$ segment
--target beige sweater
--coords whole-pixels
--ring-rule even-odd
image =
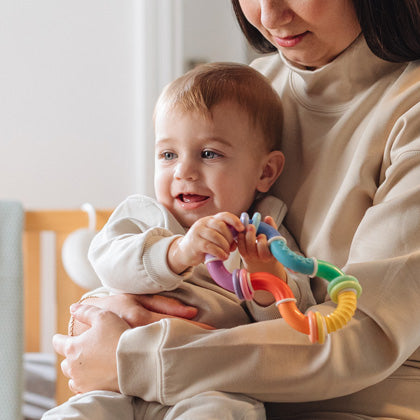
[[[268,401],[304,401],[330,398],[350,393],[381,381],[407,360],[420,344],[420,64],[388,64],[373,56],[361,37],[333,62],[315,71],[298,70],[289,65],[278,55],[262,58],[253,65],[272,80],[284,103],[285,120],[283,149],[287,158],[286,168],[274,190],[285,202],[289,209],[286,224],[305,254],[331,261],[359,279],[363,287],[357,314],[345,328],[330,335],[324,345],[311,345],[307,337],[294,331],[281,319],[206,332],[181,320],[167,320],[127,331],[121,337],[118,349],[119,382],[122,392],[169,404],[206,390],[217,390],[243,393]],[[320,303],[316,309],[324,313],[330,313],[336,306],[324,298],[325,286],[322,281],[314,281],[313,288]],[[419,356],[413,356],[407,364],[420,367]],[[412,373],[419,381],[420,369],[414,368]]]

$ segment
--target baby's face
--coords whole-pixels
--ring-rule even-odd
[[[199,218],[225,211],[239,215],[250,207],[259,188],[259,183],[268,153],[263,150],[262,132],[250,122],[247,114],[235,104],[224,102],[213,107],[212,118],[204,116],[197,112],[186,112],[179,109],[157,113],[155,121],[156,144],[155,149],[155,191],[158,201],[166,207],[184,227],[189,227]]]

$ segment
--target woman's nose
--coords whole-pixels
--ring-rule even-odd
[[[279,28],[283,25],[290,23],[293,19],[294,14],[292,10],[289,5],[289,1],[285,0],[260,0],[260,17],[261,23],[265,28],[274,30]]]
[[[178,179],[191,180],[196,180],[198,177],[198,173],[197,169],[194,164],[194,163],[187,160],[182,160],[177,163],[174,174],[174,178]]]

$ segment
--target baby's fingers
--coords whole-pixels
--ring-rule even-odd
[[[274,220],[271,216],[267,216],[264,218],[264,222],[266,223],[277,230],[278,230],[278,228]]]
[[[268,243],[267,238],[264,234],[259,234],[256,240],[256,247],[259,260],[260,259],[264,261],[266,261],[273,257],[272,256]]]
[[[238,248],[240,253],[243,257],[252,258],[256,258],[258,255],[257,250],[256,237],[256,233],[255,226],[251,225],[248,225],[245,232],[238,235]]]
[[[237,216],[227,212],[219,213],[212,217],[206,218],[206,227],[210,232],[203,232],[202,236],[223,248],[224,251],[229,253],[235,249],[236,249],[235,238],[236,234],[239,230],[243,230],[243,226]]]
[[[232,227],[236,232],[241,232],[245,229],[242,223],[239,218],[235,215],[231,213],[227,212],[220,212],[214,216],[214,219],[223,222],[228,230],[231,232],[228,226]],[[224,229],[223,230],[226,232]]]
[[[213,229],[207,228],[200,233],[200,237],[198,242],[192,245],[199,247],[204,254],[210,254],[220,259],[224,260],[228,258],[231,251],[231,245],[229,241],[221,234],[217,231]]]

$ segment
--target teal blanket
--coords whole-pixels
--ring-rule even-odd
[[[8,419],[21,419],[21,411],[23,371],[23,273],[22,239],[24,212],[20,203],[0,200],[0,379],[0,404],[1,418]]]

